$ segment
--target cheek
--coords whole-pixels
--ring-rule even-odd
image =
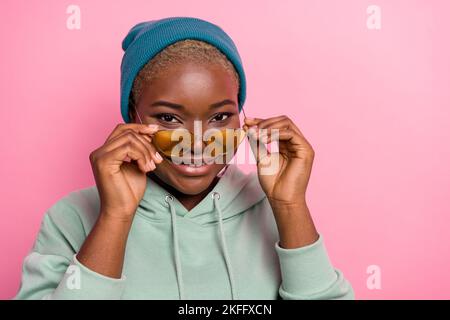
[[[241,126],[241,122],[239,116],[238,117],[234,117],[236,118],[231,121],[233,122],[231,122],[233,127],[239,128]]]
[[[240,128],[243,123],[243,116],[241,117],[242,116],[238,113],[236,113],[236,115],[231,116],[229,119],[225,120],[225,123],[221,125],[221,127],[226,128]]]

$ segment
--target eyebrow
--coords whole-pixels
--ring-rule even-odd
[[[172,108],[178,110],[182,110],[186,108],[183,105],[170,102],[162,100],[159,100],[152,103],[151,106],[164,106]],[[225,100],[211,104],[209,107],[210,109],[214,109],[230,104],[236,106],[236,104],[233,100],[227,99],[225,99]]]

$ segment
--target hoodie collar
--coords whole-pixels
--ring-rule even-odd
[[[214,211],[213,194],[218,193],[220,198],[219,200],[223,215],[223,220],[244,212],[265,198],[265,194],[261,188],[256,173],[245,174],[234,164],[228,164],[223,174],[212,190],[193,208],[189,212],[174,196],[172,203],[175,209],[177,216],[181,216],[199,224],[207,224],[217,222],[218,218]],[[172,195],[166,190],[148,177],[146,190],[138,208],[137,213],[152,220],[163,220],[170,219],[170,212],[165,198]]]

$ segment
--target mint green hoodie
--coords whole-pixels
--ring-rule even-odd
[[[352,287],[339,270],[333,268],[326,251],[322,236],[312,245],[294,249],[284,249],[279,246],[277,229],[271,208],[255,173],[245,174],[235,165],[229,165],[211,193],[189,212],[176,198],[149,178],[144,196],[137,210],[127,242],[122,279],[113,279],[94,272],[77,261],[76,255],[97,219],[100,204],[98,192],[95,186],[70,193],[51,207],[45,215],[33,249],[25,259],[20,290],[15,298],[22,299],[278,299],[350,299],[354,297]]]

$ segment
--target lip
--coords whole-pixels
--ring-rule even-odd
[[[171,161],[167,160],[173,168],[180,174],[186,176],[199,176],[206,175],[210,170],[212,166],[211,164],[204,164],[198,167],[192,167],[188,165],[182,164],[176,164]]]
[[[166,158],[166,161],[180,174],[186,176],[191,176],[193,177],[206,175],[211,169],[214,163],[214,162],[207,164],[202,164],[201,166],[195,167],[190,166],[185,164],[177,164],[172,161],[171,160]],[[195,163],[193,159],[191,162]]]

